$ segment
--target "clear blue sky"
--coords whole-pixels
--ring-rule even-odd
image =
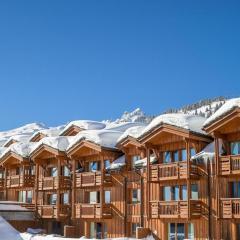
[[[203,1],[117,0],[87,0],[83,1],[77,0],[40,0],[36,1],[28,0],[6,0],[0,2],[0,78],[1,88],[0,101],[1,105],[0,128],[2,130],[18,126],[30,122],[43,122],[51,126],[63,123],[75,119],[113,119],[117,117],[124,111],[139,107],[149,114],[157,114],[171,107],[177,107],[203,99],[221,95],[230,96],[240,96],[240,6],[239,1]]]

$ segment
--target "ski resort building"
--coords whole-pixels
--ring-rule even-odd
[[[14,202],[18,204],[20,209],[31,213],[33,225],[43,228],[48,232],[62,234],[73,237],[104,238],[131,237],[143,238],[151,234],[157,239],[233,239],[240,240],[240,99],[230,99],[207,119],[198,115],[179,113],[163,114],[155,118],[149,123],[128,121],[108,122],[101,122],[80,120],[71,122],[65,126],[49,129],[40,128],[33,132],[25,134],[24,138],[12,137],[3,142],[0,148],[0,205]],[[19,225],[18,220],[10,219],[17,229]],[[28,225],[21,224],[21,230]]]

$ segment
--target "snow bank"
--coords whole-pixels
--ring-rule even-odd
[[[21,237],[19,232],[15,229],[6,221],[0,216],[0,238],[3,240],[23,240],[23,238]]]
[[[80,132],[75,136],[71,139],[71,142],[67,149],[67,150],[74,146],[74,145],[82,140],[86,140],[94,143],[101,146],[109,148],[115,148],[118,139],[122,134],[122,132],[118,131],[108,130],[102,129],[104,130],[88,130]]]
[[[155,128],[163,124],[167,124],[181,128],[182,128],[198,133],[205,134],[205,132],[201,129],[203,125],[203,124],[206,120],[206,118],[199,116],[185,114],[179,113],[172,113],[168,114],[164,114],[157,117],[153,119],[151,123],[144,129],[140,136],[141,137],[148,132],[152,131]]]
[[[128,137],[129,136],[136,138],[138,138],[141,134],[145,128],[146,126],[144,125],[142,126],[136,126],[128,128],[120,137],[118,140],[118,142],[119,142]]]
[[[106,127],[106,124],[102,122],[100,122],[89,120],[74,120],[76,121],[72,121],[67,124],[60,133],[60,135],[62,134],[70,128],[70,127],[75,126],[85,130],[98,130],[102,129]]]
[[[215,121],[222,117],[233,110],[237,108],[240,108],[240,98],[232,98],[234,99],[227,100],[226,103],[221,106],[219,110],[218,110],[211,116],[205,121],[203,126],[205,127],[209,125]]]

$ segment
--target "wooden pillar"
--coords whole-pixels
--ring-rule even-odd
[[[191,195],[191,190],[190,173],[191,167],[190,156],[191,158],[190,153],[190,144],[189,139],[185,139],[186,144],[187,160],[187,193],[188,209],[188,221],[191,217],[191,209],[190,204],[191,202],[190,203]]]
[[[148,148],[146,148],[147,156],[147,204],[146,202],[147,206],[147,218],[149,221],[150,217],[150,149]]]
[[[104,186],[103,188],[104,182],[104,156],[102,156],[101,159],[101,178],[100,193],[100,208],[101,208],[100,213],[101,219],[103,215],[104,196]]]
[[[35,185],[35,208],[37,212],[38,200],[38,189],[39,185],[38,187],[39,181],[39,165],[37,162],[36,166],[36,170]]]
[[[9,168],[5,167],[5,171],[4,175],[5,175],[4,183],[5,189],[5,199],[7,202],[8,198],[8,192],[7,183],[8,173],[8,169]]]
[[[75,212],[76,196],[76,161],[75,159],[71,159],[72,161],[72,197],[71,201],[72,207],[72,218],[75,219]]]
[[[61,180],[60,182],[61,176],[61,160],[58,156],[57,159],[57,198],[56,202],[57,206],[56,205],[57,209],[57,219],[59,218],[60,202],[60,196]]]

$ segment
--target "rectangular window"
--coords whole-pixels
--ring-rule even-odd
[[[90,192],[89,195],[89,203],[91,204],[95,204],[100,202],[100,192],[94,191],[92,192]]]
[[[111,163],[110,164],[110,160],[105,160],[104,163],[105,170],[106,169],[109,167],[110,167]]]
[[[89,169],[91,172],[101,171],[100,170],[100,162],[98,161],[93,161],[95,162],[90,162]]]
[[[193,223],[189,223],[188,226],[188,239],[194,240],[194,224]]]
[[[132,203],[140,203],[141,201],[141,190],[139,189],[133,189],[132,192]]]
[[[57,177],[58,173],[57,174],[57,169],[58,168],[54,167],[50,169],[50,176],[55,177]]]
[[[179,186],[174,186],[173,188],[172,186],[173,198],[172,200],[177,200],[175,201],[179,200]]]
[[[106,191],[104,192],[105,194],[105,203],[111,203],[111,191]]]
[[[28,203],[32,203],[32,191],[27,191],[26,202]]]
[[[90,225],[90,238],[95,238],[96,237],[95,228],[95,222],[91,222]]]
[[[96,237],[97,239],[101,239],[102,237],[102,223],[96,223]]]
[[[187,200],[187,185],[182,185],[182,200],[185,201]]]
[[[166,151],[165,153],[164,151],[164,163],[170,163],[171,161],[171,152],[170,151]]]
[[[171,240],[184,240],[185,238],[185,232],[184,223],[169,223],[168,226],[168,239]]]
[[[229,193],[229,197],[236,198],[240,198],[240,182],[238,181],[234,182],[231,182],[231,192]]]
[[[193,148],[191,148],[190,150],[190,154],[191,158],[192,156],[196,155],[196,150]]]
[[[182,159],[181,157],[182,161],[186,161],[187,159],[187,153],[186,149],[182,149],[181,151],[181,155]]]
[[[65,205],[69,204],[69,194],[67,193],[63,193],[62,196],[62,203]]]
[[[196,184],[192,184],[191,187],[191,199],[196,200],[200,199],[199,198],[198,193],[198,185]]]
[[[230,147],[231,145],[231,155],[240,155],[240,142],[231,142]]]
[[[135,163],[136,161],[141,159],[142,158],[138,155],[134,155],[133,157],[132,155],[132,167],[136,166],[135,165]]]
[[[132,223],[131,229],[131,233],[132,237],[136,237],[136,231],[139,226],[140,228],[140,224],[138,223]]]
[[[171,187],[169,186],[164,186],[163,189],[163,200],[166,201],[170,201],[171,199]]]
[[[179,151],[175,151],[173,152],[174,162],[178,162],[179,160]]]
[[[68,167],[66,166],[64,166],[63,169],[63,176],[70,176],[70,171]]]
[[[49,204],[52,205],[56,205],[57,195],[58,194],[52,194],[50,195],[49,196]]]

